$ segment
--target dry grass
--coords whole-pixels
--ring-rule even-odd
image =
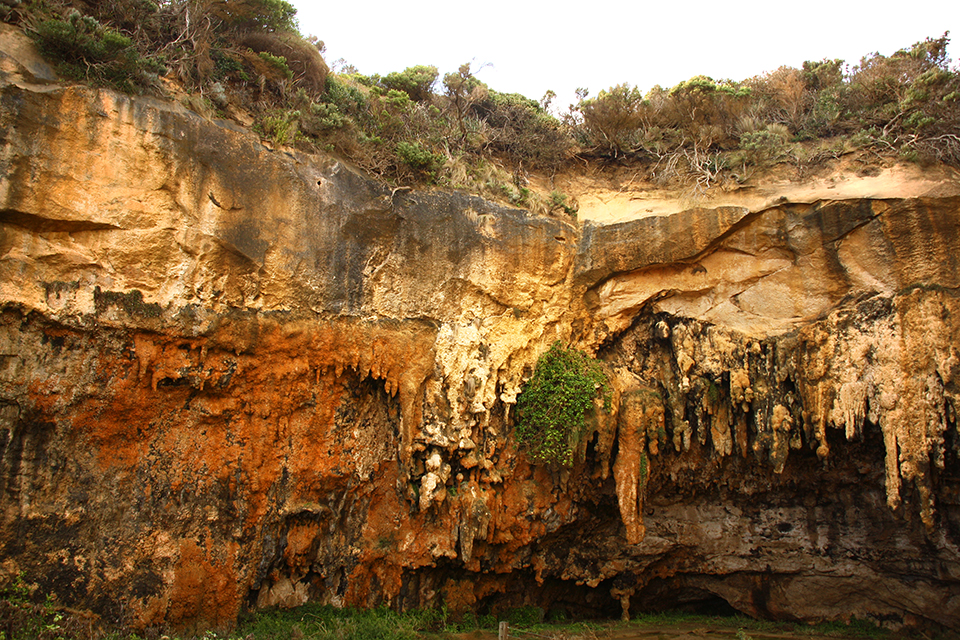
[[[285,58],[289,67],[293,71],[295,83],[314,95],[319,95],[324,91],[327,77],[330,71],[320,52],[315,45],[292,33],[248,32],[240,37],[239,44],[249,48],[258,53],[266,52],[276,56]]]

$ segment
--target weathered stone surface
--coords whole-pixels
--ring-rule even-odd
[[[815,620],[856,616],[960,626],[960,487],[956,412],[960,388],[960,200],[954,195],[779,204],[759,210],[730,206],[581,228],[456,193],[392,191],[333,158],[267,149],[250,133],[161,102],[57,84],[18,47],[5,46],[0,113],[0,574],[19,573],[66,604],[137,626],[228,626],[244,608],[322,601],[343,605],[448,606],[453,610],[530,604],[595,615],[716,599],[754,615]],[[614,412],[595,416],[574,469],[532,467],[513,442],[511,409],[537,357],[558,338],[598,354],[611,376]]]
[[[615,335],[628,326],[639,310],[646,307],[716,323],[758,337],[786,332],[830,312],[845,300],[873,294],[889,295],[915,284],[933,284],[953,289],[960,285],[960,264],[953,244],[960,235],[958,213],[960,198],[947,197],[932,199],[921,198],[893,201],[860,200],[779,206],[740,218],[739,225],[717,225],[724,213],[703,212],[697,217],[648,218],[618,225],[615,244],[622,247],[624,235],[637,244],[662,236],[664,231],[650,232],[655,223],[677,237],[689,236],[689,242],[672,241],[670,251],[654,250],[658,260],[643,256],[650,251],[634,249],[627,253],[638,257],[629,269],[606,269],[602,278],[590,278],[585,299],[593,316]],[[709,241],[699,239],[698,224],[702,218],[717,234]]]
[[[958,297],[953,291],[912,288],[890,299],[875,295],[794,332],[761,341],[700,321],[671,319],[670,338],[661,338],[654,315],[633,326],[607,353],[607,358],[638,385],[641,408],[659,405],[668,417],[665,428],[647,430],[646,535],[638,546],[605,557],[622,557],[622,569],[635,575],[634,594],[643,599],[653,597],[665,585],[718,595],[741,610],[775,616],[797,616],[809,606],[827,616],[888,615],[912,597],[911,612],[955,627],[957,621],[958,573],[960,557],[955,543],[957,474],[957,399]],[[634,423],[650,423],[649,410]]]

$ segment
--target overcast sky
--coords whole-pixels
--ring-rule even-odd
[[[520,0],[425,0],[346,2],[295,0],[301,32],[324,40],[328,65],[342,58],[365,74],[383,74],[419,64],[435,65],[443,73],[454,71],[464,62],[472,61],[480,80],[500,92],[517,92],[538,100],[548,88],[556,92],[563,108],[572,101],[576,87],[588,88],[591,94],[625,81],[646,91],[656,84],[668,87],[697,74],[742,80],[785,65],[799,67],[806,60],[840,58],[853,65],[865,54],[876,51],[886,55],[928,37],[938,38],[946,31],[960,39],[960,0],[844,0],[742,1],[660,0],[656,2],[594,0],[549,3]],[[955,64],[960,44],[950,43],[950,55]]]

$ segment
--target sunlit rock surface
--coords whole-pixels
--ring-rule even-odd
[[[960,391],[960,181],[941,181],[935,195],[691,208],[676,214],[579,227],[456,193],[390,190],[335,159],[267,149],[250,133],[163,102],[56,84],[18,48],[6,46],[0,98],[0,573],[20,573],[65,604],[137,627],[228,627],[242,610],[316,600],[340,605],[490,609],[527,604],[592,616],[720,600],[751,615],[812,620],[863,617],[896,623],[928,620],[960,627],[960,488],[956,410]],[[558,338],[599,356],[612,380],[614,410],[596,412],[573,469],[532,467],[513,441],[512,407],[538,356]]]

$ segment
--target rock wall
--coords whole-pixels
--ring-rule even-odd
[[[0,573],[19,574],[62,602],[135,627],[228,627],[244,609],[319,600],[339,605],[492,609],[523,603],[593,616],[689,603],[724,603],[754,615],[815,620],[854,616],[960,625],[957,401],[960,370],[960,181],[939,186],[937,196],[786,203],[755,210],[739,207],[704,208],[610,225],[573,225],[455,193],[394,190],[371,181],[336,159],[265,148],[256,137],[225,122],[210,122],[169,103],[60,84],[7,49],[0,72]],[[602,358],[613,383],[614,411],[597,411],[573,469],[533,467],[513,443],[511,409],[539,354],[560,338]]]

